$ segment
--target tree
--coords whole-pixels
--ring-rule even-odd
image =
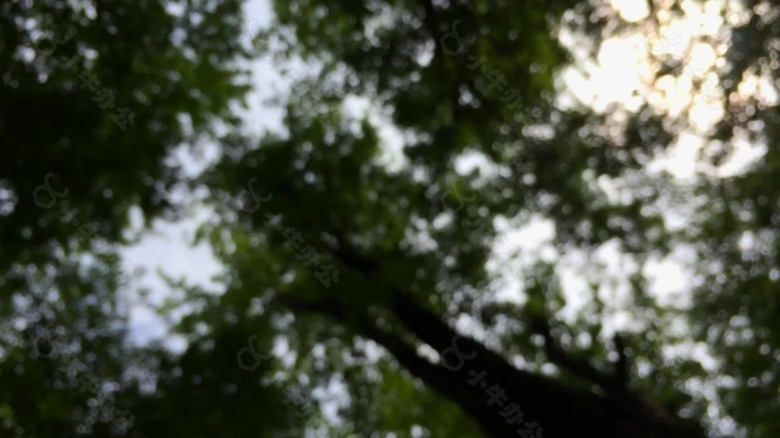
[[[3,337],[0,354],[0,428],[17,436],[166,436],[183,432],[191,436],[301,436],[308,430],[332,436],[580,436],[633,437],[776,436],[778,337],[776,311],[778,194],[770,183],[777,176],[775,103],[777,11],[773,5],[754,1],[720,6],[725,25],[722,36],[696,36],[725,62],[712,66],[717,81],[681,62],[667,46],[688,43],[669,33],[669,24],[710,6],[710,2],[651,3],[647,19],[628,22],[607,2],[341,2],[325,5],[303,0],[273,3],[277,21],[247,48],[241,30],[240,1],[215,2],[9,3],[0,7],[2,89],[0,97],[0,145],[7,149],[0,167],[0,257]],[[178,355],[158,345],[127,345],[116,258],[96,245],[123,243],[130,210],[139,206],[147,222],[177,213],[170,190],[205,186],[217,214],[201,229],[227,267],[222,295],[173,279],[170,300],[160,311],[189,342]],[[657,92],[672,80],[690,84],[693,98],[678,116],[645,98],[601,111],[571,99],[561,72],[588,64],[563,44],[567,38],[592,58],[610,37],[638,37],[656,79],[644,92]],[[317,65],[313,73],[296,81],[285,107],[285,131],[256,139],[244,133],[230,106],[248,90],[235,59],[256,54]],[[691,305],[669,305],[652,294],[646,266],[679,254],[691,280],[684,288]],[[694,180],[683,184],[653,171],[654,161],[692,133],[704,139]],[[200,178],[192,182],[166,160],[176,146],[219,140],[223,156]],[[761,151],[740,170],[727,172],[745,139]],[[703,104],[722,112],[713,129],[700,129],[694,117]],[[504,228],[524,228],[538,244],[509,247]],[[337,406],[342,426],[315,419],[329,402]],[[49,124],[30,131],[25,122],[41,114],[51,115]],[[342,109],[362,99],[368,109],[354,118]],[[123,127],[113,108],[127,108]],[[572,283],[585,303],[573,304]],[[691,353],[706,349],[711,363]],[[105,411],[108,398],[119,410]],[[220,123],[231,133],[217,136]]]
[[[0,9],[3,51],[0,55],[4,85],[0,95],[0,143],[7,158],[0,165],[3,226],[0,230],[1,268],[4,272],[13,263],[48,261],[53,242],[67,252],[73,245],[83,251],[97,237],[120,243],[130,207],[139,207],[147,221],[175,212],[168,193],[183,182],[179,164],[170,164],[170,154],[184,142],[194,149],[199,139],[215,137],[214,123],[237,123],[229,103],[242,100],[247,87],[235,62],[248,55],[244,40],[239,37],[242,31],[241,1],[222,1],[207,5],[188,2],[177,7],[175,2],[149,1],[75,6],[63,1],[47,1],[31,3],[10,2]]]
[[[722,15],[733,21],[719,88],[692,94],[726,113],[713,131],[704,133],[708,145],[693,184],[680,185],[648,164],[667,153],[681,132],[695,130],[686,112],[676,118],[645,102],[638,110],[618,107],[606,114],[560,104],[557,74],[572,61],[556,37],[566,31],[598,48],[603,38],[639,30],[599,2],[423,2],[350,2],[324,6],[310,1],[276,2],[277,24],[267,35],[282,56],[316,60],[323,68],[291,93],[284,122],[288,132],[254,141],[237,136],[224,146],[224,158],[204,180],[224,218],[204,227],[230,269],[223,301],[240,316],[261,296],[276,304],[282,332],[293,342],[302,374],[321,375],[320,385],[339,374],[350,390],[350,403],[342,411],[360,433],[391,432],[406,435],[419,426],[438,437],[445,426],[424,418],[426,390],[436,393],[434,409],[458,409],[474,421],[454,420],[459,436],[478,436],[474,424],[487,436],[513,436],[521,425],[518,409],[525,414],[527,432],[564,437],[591,434],[616,437],[705,436],[703,425],[715,433],[773,436],[780,425],[773,419],[776,339],[775,250],[777,194],[765,183],[777,173],[773,150],[775,106],[757,96],[732,94],[755,73],[774,80],[776,68],[767,64],[777,56],[771,42],[777,30],[771,5],[750,3],[746,19],[727,9]],[[554,236],[544,242],[548,256],[521,249],[510,274],[519,279],[520,303],[504,303],[496,298],[496,275],[486,269],[499,222],[522,226],[540,218],[551,222]],[[687,266],[695,280],[686,291],[695,298],[692,309],[664,305],[652,297],[642,266],[681,249],[694,256]],[[581,288],[592,299],[573,319],[560,316],[568,300],[561,285],[566,254],[584,254],[577,271]],[[742,136],[768,147],[741,173],[723,177],[723,164],[735,155],[729,143]],[[664,22],[704,3],[655,5],[642,25],[665,43]],[[621,310],[631,321],[623,336],[612,337],[605,324],[615,311],[602,295],[618,288],[632,297]],[[331,120],[345,95],[367,98],[370,109],[363,118]],[[404,166],[392,167],[382,161],[389,141],[379,130],[394,125],[403,144]],[[610,246],[629,269],[613,278],[587,259]],[[370,363],[341,359],[336,352],[347,350],[364,355],[363,340],[371,340],[390,354]],[[690,76],[671,55],[650,57],[659,78]],[[711,369],[679,350],[707,344],[719,362]],[[317,346],[326,349],[327,364],[305,354]],[[380,384],[393,395],[365,391],[366,383]],[[302,98],[312,89],[324,90],[316,103]],[[730,430],[732,417],[744,430]]]
[[[236,63],[250,54],[243,27],[242,2],[229,0],[216,2],[5,2],[0,8],[0,67],[3,83],[0,93],[0,216],[0,376],[0,436],[64,437],[87,433],[97,436],[152,436],[176,425],[179,430],[191,429],[190,435],[251,425],[272,434],[272,426],[294,432],[290,409],[273,405],[283,398],[279,388],[251,379],[231,394],[269,401],[268,416],[256,416],[240,423],[216,409],[205,413],[190,391],[200,389],[195,381],[211,364],[199,345],[182,358],[168,360],[163,348],[136,349],[126,343],[127,304],[118,298],[118,290],[135,272],[116,257],[116,245],[124,243],[131,209],[140,210],[148,224],[159,217],[175,217],[179,206],[172,202],[170,192],[186,182],[178,163],[171,163],[171,155],[182,146],[195,150],[199,142],[216,139],[215,125],[236,126],[230,103],[240,102],[248,88]],[[185,426],[180,412],[202,413],[202,421]],[[156,378],[164,400],[148,393],[148,384]],[[231,383],[225,373],[219,374],[226,387]],[[223,391],[218,381],[209,390]]]

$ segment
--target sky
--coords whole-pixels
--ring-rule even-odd
[[[698,153],[704,145],[701,137],[720,115],[720,108],[692,90],[693,78],[716,66],[725,48],[692,43],[693,38],[706,33],[717,34],[721,24],[720,9],[725,3],[713,1],[700,10],[684,2],[685,19],[672,21],[661,27],[660,34],[638,32],[606,41],[594,59],[586,59],[586,52],[576,47],[577,36],[561,34],[561,42],[571,46],[577,62],[561,73],[562,88],[566,90],[560,101],[560,105],[590,105],[597,111],[614,113],[619,122],[622,113],[637,109],[644,99],[648,99],[656,110],[676,116],[688,111],[694,130],[680,135],[678,142],[668,155],[653,166],[659,171],[666,169],[675,178],[683,181],[702,169],[697,168]],[[211,279],[222,269],[207,245],[191,246],[196,226],[210,214],[201,208],[193,208],[184,221],[177,223],[157,221],[138,244],[122,249],[127,264],[144,268],[145,273],[134,280],[122,295],[132,303],[130,317],[131,340],[142,344],[154,339],[167,339],[171,348],[180,349],[184,345],[181,340],[169,335],[165,322],[156,315],[155,311],[142,303],[137,292],[141,288],[148,289],[150,302],[158,304],[168,295],[170,289],[157,274],[157,269],[174,278],[186,278],[188,282],[217,292],[221,287]],[[559,272],[569,303],[565,318],[573,318],[589,298],[583,279],[582,263],[598,263],[597,274],[619,277],[641,268],[651,277],[651,292],[659,296],[662,302],[684,306],[689,304],[685,292],[691,283],[684,266],[691,254],[681,247],[664,260],[653,260],[643,269],[620,255],[615,247],[606,245],[590,260],[582,254],[564,254]],[[506,233],[506,240],[500,239],[489,267],[503,273],[498,299],[523,302],[520,280],[499,263],[515,253],[504,248],[520,248],[525,261],[558,256],[551,243],[555,233],[551,223],[541,218],[532,218],[519,228],[510,221],[499,218],[494,224]],[[249,98],[249,110],[242,113],[249,129],[256,134],[269,130],[282,130],[282,110],[263,106],[262,100],[285,88],[285,79],[266,58],[251,62],[254,88]],[[631,316],[619,310],[630,298],[627,284],[619,284],[598,292],[602,298],[615,306],[612,330],[628,325]],[[258,28],[269,25],[272,13],[266,0],[252,0],[246,6],[246,31],[242,38],[250,38]],[[678,79],[664,77],[653,86],[650,82],[657,59],[670,56],[683,61],[685,75]],[[625,21],[642,23],[649,13],[645,3],[632,0],[613,0],[613,6]],[[195,174],[216,156],[216,145],[207,145],[203,156],[198,157],[180,150],[175,156],[191,174]],[[398,163],[402,142],[389,126],[382,129],[389,161]],[[744,144],[733,170],[756,156],[758,149]],[[369,110],[370,104],[352,98],[344,109],[357,114]],[[599,180],[598,185],[607,193],[620,193],[613,181]],[[476,156],[459,164],[466,168],[481,164]],[[668,219],[671,226],[685,226],[672,213]],[[760,88],[758,80],[753,88]]]
[[[149,302],[160,304],[170,289],[158,274],[158,270],[175,279],[186,278],[189,284],[198,284],[210,290],[220,291],[220,285],[211,280],[223,269],[206,243],[194,247],[191,245],[196,228],[210,213],[196,208],[190,211],[181,222],[175,223],[164,221],[156,221],[152,229],[144,233],[144,237],[136,244],[120,250],[128,265],[141,268],[144,273],[134,278],[122,292],[123,297],[131,303],[130,320],[130,336],[134,342],[141,344],[168,337],[167,325],[157,314],[140,300],[136,290],[143,288],[149,289]],[[282,111],[266,108],[261,104],[262,100],[270,96],[273,89],[283,90],[285,81],[274,69],[269,69],[267,60],[259,59],[251,64],[253,90],[248,98],[249,110],[244,112],[243,117],[252,132],[259,133],[266,129],[277,130],[282,126]],[[259,28],[268,25],[272,16],[269,4],[264,0],[251,0],[245,6],[246,21],[245,32],[241,38],[251,38]],[[180,149],[175,156],[189,174],[196,174],[204,168],[208,161],[216,156],[215,145],[207,145],[202,158]],[[178,340],[174,339],[169,346],[178,350],[183,344]],[[136,215],[134,222],[136,229],[140,229],[140,217]]]

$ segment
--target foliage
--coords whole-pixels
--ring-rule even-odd
[[[778,175],[776,102],[749,87],[777,90],[777,7],[753,1],[744,12],[723,5],[723,41],[701,36],[723,60],[712,68],[718,85],[690,75],[674,55],[647,48],[652,80],[638,106],[625,101],[601,112],[585,104],[566,104],[565,72],[583,68],[581,48],[592,58],[610,37],[670,42],[666,23],[684,18],[708,2],[652,2],[649,18],[629,23],[603,2],[432,2],[272,2],[276,20],[255,39],[256,47],[241,46],[242,2],[130,2],[79,6],[63,2],[8,3],[0,6],[2,88],[0,96],[0,144],[7,149],[0,167],[0,264],[4,322],[0,374],[0,426],[20,436],[70,436],[85,427],[95,436],[226,435],[302,436],[319,409],[304,420],[289,403],[291,391],[307,392],[317,407],[337,406],[341,426],[321,423],[331,436],[505,436],[499,408],[487,406],[466,372],[484,370],[551,436],[587,426],[599,436],[702,436],[698,422],[718,436],[774,437],[780,433],[778,410],[777,225],[779,198],[771,183]],[[198,231],[225,264],[224,292],[214,295],[184,281],[170,281],[170,301],[160,311],[189,343],[181,355],[159,345],[133,347],[125,342],[127,308],[118,298],[121,268],[96,243],[124,243],[131,209],[140,208],[147,224],[159,217],[177,217],[172,190],[205,187],[216,214]],[[248,89],[237,61],[260,53],[319,65],[315,73],[297,81],[285,103],[284,131],[253,137],[245,133],[233,111]],[[120,414],[88,415],[102,404],[57,362],[77,356],[136,422],[126,430],[111,425]],[[668,259],[685,268],[687,304],[670,303],[652,292],[649,266]],[[680,183],[655,165],[693,133],[704,142],[692,179]],[[193,182],[170,159],[175,148],[217,140],[222,155]],[[692,101],[677,116],[648,98],[671,80],[691,82]],[[122,129],[103,106],[101,87],[116,93],[116,107],[130,107],[135,121]],[[51,358],[38,350],[41,327],[72,339]],[[721,114],[712,129],[700,129],[694,118],[702,99]],[[738,171],[727,172],[744,140],[762,153]],[[76,53],[76,67],[96,75],[97,89],[78,86],[79,73],[61,68]],[[519,228],[534,239],[509,248],[504,229]],[[246,370],[235,359],[250,346],[258,367]],[[353,117],[342,111],[358,100],[368,109]],[[39,130],[24,122],[50,115]],[[564,47],[565,34],[583,47]]]

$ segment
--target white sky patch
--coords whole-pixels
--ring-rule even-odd
[[[490,179],[498,176],[500,167],[493,164],[491,160],[483,153],[475,151],[466,151],[454,158],[453,166],[456,172],[461,175],[468,175],[475,170],[478,170],[479,177],[475,180],[473,189],[477,189],[484,186]]]
[[[121,250],[124,260],[142,269],[146,273],[133,281],[122,293],[130,303],[140,303],[141,299],[139,295],[144,289],[151,292],[145,300],[152,305],[160,305],[170,293],[168,284],[156,274],[158,268],[173,279],[186,278],[189,284],[197,284],[205,289],[217,292],[224,288],[212,279],[223,270],[222,266],[214,256],[210,247],[205,242],[193,247],[191,243],[196,229],[208,216],[207,209],[200,209],[190,213],[183,221],[176,223],[156,220],[151,228],[137,244],[126,247]],[[139,304],[132,307],[130,314],[130,325],[131,339],[139,345],[167,335],[168,327],[164,320],[145,306]],[[131,223],[136,230],[140,228],[141,214],[135,210],[131,216]]]
[[[588,277],[590,281],[598,285],[597,290],[598,297],[604,304],[606,317],[603,326],[605,336],[609,336],[616,331],[628,330],[634,328],[633,314],[632,312],[635,292],[626,278],[637,271],[638,267],[630,257],[622,256],[619,250],[619,244],[618,240],[612,240],[599,247],[593,254],[591,260],[595,264],[592,275],[584,275],[580,272],[580,277]]]
[[[705,144],[701,137],[692,135],[688,133],[681,133],[676,142],[667,155],[667,156],[661,159],[664,166],[673,176],[680,178],[689,178],[693,177],[697,170],[697,166],[700,149]]]
[[[313,397],[319,401],[325,418],[337,425],[343,424],[338,415],[338,408],[348,406],[350,399],[347,387],[340,375],[333,375],[325,388],[315,388],[313,392]]]
[[[493,253],[487,262],[486,270],[496,276],[498,281],[506,286],[498,291],[495,298],[499,302],[513,302],[521,305],[527,300],[523,291],[523,278],[526,271],[539,261],[550,262],[556,259],[558,255],[552,243],[555,237],[555,230],[552,222],[539,216],[533,216],[522,225],[515,224],[503,217],[497,217],[493,220],[498,233],[493,244]]]
[[[577,316],[588,302],[592,294],[588,282],[582,277],[581,267],[585,260],[584,253],[577,251],[565,255],[559,263],[556,270],[565,300],[566,304],[560,313],[560,317],[567,322],[575,321]]]
[[[652,259],[648,261],[644,268],[643,272],[648,280],[649,286],[648,292],[657,299],[658,305],[686,309],[692,305],[692,299],[690,291],[694,285],[692,273],[685,267],[694,261],[694,256],[691,251],[678,246],[669,256],[663,259]]]
[[[618,12],[622,19],[628,22],[637,22],[646,18],[649,16],[650,12],[647,2],[643,1],[629,0],[612,0],[612,7]]]
[[[366,117],[377,130],[380,138],[380,145],[381,151],[375,162],[391,173],[397,172],[406,167],[409,163],[403,152],[404,142],[403,134],[391,122],[389,114],[383,114],[383,109],[371,104],[370,100],[362,96],[350,95],[344,98],[342,106],[342,115],[346,122],[355,133],[359,129],[359,122]]]
[[[643,89],[641,79],[637,72],[646,58],[646,54],[637,49],[637,38],[630,39],[613,39],[605,41],[597,55],[598,70],[591,71],[591,81],[588,87],[594,110],[598,112],[605,112],[609,110],[611,104],[621,104],[631,111],[635,111],[639,109],[644,99],[635,91]]]
[[[382,143],[382,153],[379,159],[379,164],[385,167],[388,172],[393,173],[397,172],[406,167],[409,163],[403,152],[404,146],[404,142],[403,137],[400,131],[389,124],[378,124],[379,133]]]
[[[603,321],[604,336],[608,337],[616,331],[637,329],[639,321],[634,310],[633,298],[636,292],[627,280],[628,276],[637,273],[641,267],[630,257],[620,253],[618,240],[613,240],[596,249],[590,256],[583,251],[573,251],[563,256],[556,269],[562,288],[566,303],[559,316],[565,321],[572,323],[585,312],[585,308],[594,297],[594,292],[603,304],[606,317]],[[684,305],[689,303],[690,273],[684,272],[681,263],[686,251],[680,251],[676,256],[661,260],[656,260],[644,266],[642,272],[650,280],[649,288],[646,292],[655,297],[663,304],[675,304]],[[588,321],[595,315],[586,315]]]

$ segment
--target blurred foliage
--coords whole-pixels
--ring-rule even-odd
[[[616,326],[623,334],[630,363],[630,387],[667,411],[703,424],[715,436],[777,437],[780,433],[778,259],[778,134],[777,93],[779,9],[771,2],[743,1],[717,6],[725,22],[715,36],[695,35],[721,58],[709,71],[718,81],[686,77],[685,59],[653,50],[652,40],[674,45],[666,23],[689,16],[709,2],[652,2],[648,18],[631,23],[604,2],[416,1],[272,2],[275,20],[247,45],[242,1],[182,1],[98,2],[6,2],[0,5],[0,149],[0,413],[1,436],[301,436],[316,429],[330,436],[500,436],[484,426],[489,420],[458,389],[463,382],[424,373],[421,369],[443,370],[435,327],[416,332],[410,319],[424,309],[490,349],[509,364],[576,394],[605,397],[593,384],[556,364],[534,322],[549,321],[549,335],[572,357],[608,374],[617,367]],[[226,266],[219,295],[171,278],[167,303],[158,309],[187,343],[178,355],[162,344],[135,346],[127,340],[126,274],[113,245],[126,243],[131,211],[141,211],[145,223],[182,216],[173,192],[204,187],[215,213],[198,231]],[[647,95],[671,80],[690,82],[692,99],[677,116],[643,96],[639,107],[623,101],[598,112],[587,103],[566,105],[565,71],[582,70],[608,38],[633,35],[644,41],[651,72]],[[283,97],[285,131],[251,137],[234,112],[250,88],[240,62],[260,54],[318,65]],[[679,181],[655,166],[692,132],[703,138],[692,179]],[[666,258],[684,266],[681,305],[652,294],[648,267]],[[195,150],[208,143],[220,144],[220,156],[205,173],[192,181],[175,158],[178,147]],[[537,249],[503,243],[502,226],[520,228],[541,223],[553,230]],[[693,118],[702,99],[720,114],[712,129],[699,129]],[[737,171],[727,171],[743,143],[755,146],[761,154]],[[343,110],[361,98],[368,105],[356,117]],[[115,119],[119,107],[134,114],[123,129]],[[298,413],[292,394],[303,394],[310,411]],[[574,416],[555,411],[556,424],[576,423]],[[335,405],[337,420],[313,423]],[[75,359],[85,367],[75,374],[62,367]],[[561,43],[566,35],[581,47],[572,52]],[[238,366],[241,351],[254,367]],[[322,267],[339,272],[327,282]],[[134,418],[131,427],[117,426],[124,417]],[[398,304],[399,290],[411,300]]]

